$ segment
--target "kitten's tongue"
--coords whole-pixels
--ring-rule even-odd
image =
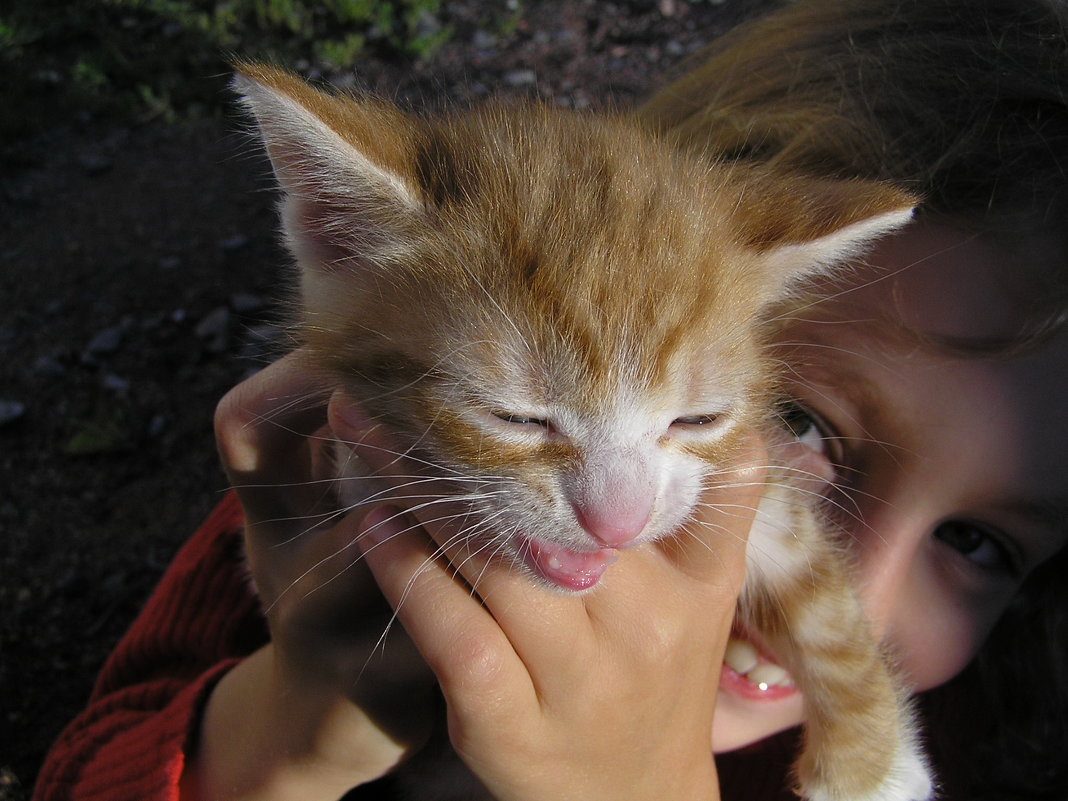
[[[551,543],[528,540],[527,545],[528,561],[535,570],[546,579],[565,589],[576,591],[588,589],[596,584],[609,566],[617,560],[615,549],[602,549],[590,552],[580,552],[569,550]]]

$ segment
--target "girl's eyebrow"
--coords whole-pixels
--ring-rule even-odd
[[[894,452],[894,459],[903,464],[915,455],[913,450],[916,446],[916,433],[910,428],[908,412],[890,398],[885,388],[862,371],[855,369],[845,360],[838,360],[833,368],[823,368],[823,379],[828,387],[832,387],[839,405],[845,404],[849,408],[854,424],[860,427],[864,436]]]
[[[1033,524],[1046,529],[1056,538],[1060,541],[1053,550],[1057,550],[1068,542],[1068,497],[1054,497],[1038,499],[1029,499],[1017,498],[997,505],[1007,512],[1023,518]]]

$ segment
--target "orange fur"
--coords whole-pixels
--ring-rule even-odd
[[[471,534],[524,564],[516,532],[578,552],[598,548],[599,532],[582,520],[625,518],[635,544],[670,535],[690,516],[702,488],[716,482],[746,428],[767,426],[774,374],[765,352],[769,308],[789,297],[803,280],[857,254],[871,239],[906,222],[914,199],[876,183],[821,181],[720,164],[678,151],[624,117],[577,115],[539,106],[495,107],[431,119],[414,118],[373,99],[329,96],[276,69],[243,64],[236,83],[257,119],[283,189],[286,236],[300,266],[301,307],[297,328],[305,351],[368,413],[388,423],[406,450],[459,480],[456,493],[481,526]],[[894,769],[922,768],[898,688],[851,592],[846,562],[781,473],[761,509],[772,521],[754,539],[801,555],[807,567],[779,576],[756,553],[741,612],[785,653],[811,704],[808,742],[797,767],[803,792],[813,799],[889,801],[913,797],[893,789]],[[463,489],[464,480],[492,488],[489,498]]]

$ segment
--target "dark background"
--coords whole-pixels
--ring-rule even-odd
[[[214,452],[211,425],[214,404],[228,388],[268,359],[287,260],[276,244],[273,187],[262,157],[245,134],[226,91],[224,51],[260,54],[344,84],[365,86],[417,107],[474,102],[487,95],[532,95],[576,107],[627,106],[669,76],[693,52],[737,21],[775,4],[775,0],[661,0],[657,2],[554,2],[422,1],[419,20],[367,33],[350,69],[331,68],[319,50],[311,22],[296,31],[243,30],[220,41],[199,33],[188,19],[153,11],[154,3],[18,1],[0,15],[0,801],[26,799],[47,746],[84,703],[95,675],[174,553],[226,489]]]

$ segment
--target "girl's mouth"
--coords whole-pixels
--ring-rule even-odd
[[[726,650],[720,683],[721,689],[746,699],[760,701],[774,701],[790,696],[798,692],[792,677],[787,670],[776,662],[774,656],[764,647],[758,644],[753,637],[734,629]]]

